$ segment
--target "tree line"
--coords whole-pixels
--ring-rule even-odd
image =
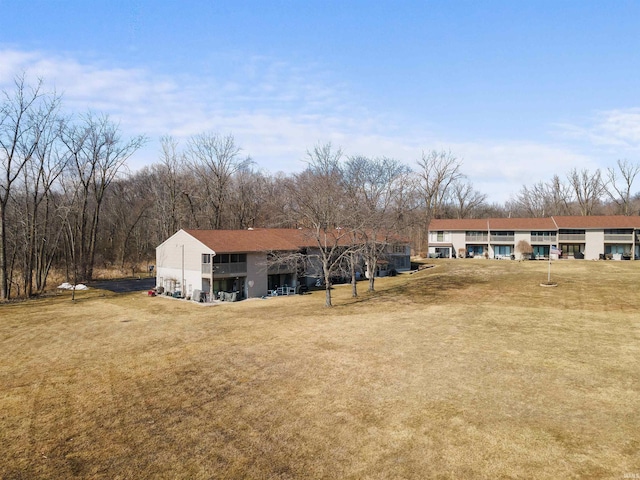
[[[349,155],[329,143],[315,145],[306,152],[306,168],[297,174],[272,173],[259,169],[231,135],[208,132],[193,135],[182,144],[170,136],[162,137],[158,161],[132,173],[126,162],[148,141],[144,135],[123,138],[118,124],[107,115],[94,112],[63,114],[61,95],[45,90],[42,80],[30,85],[23,76],[16,78],[12,89],[3,90],[0,108],[0,300],[43,293],[52,270],[60,272],[73,284],[92,279],[96,268],[134,269],[142,263],[154,263],[155,247],[181,228],[206,229],[242,229],[258,227],[309,228],[323,249],[322,265],[328,275],[335,260],[355,253],[337,247],[344,235],[358,236],[368,265],[374,265],[391,233],[410,239],[415,253],[423,252],[427,245],[426,231],[431,218],[481,218],[485,217],[613,214],[638,215],[640,200],[632,185],[640,169],[639,164],[620,159],[616,167],[602,171],[572,170],[563,178],[555,174],[550,181],[524,187],[504,205],[487,202],[487,195],[479,192],[462,172],[463,161],[450,151],[425,150],[412,168],[395,158]]]

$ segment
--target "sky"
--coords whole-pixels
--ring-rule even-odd
[[[467,179],[492,202],[506,202],[527,185],[549,180],[555,173],[563,177],[573,168],[593,170],[615,167],[617,159],[640,160],[640,1],[491,1],[332,1],[300,1],[0,0],[0,90],[11,90],[15,77],[24,73],[30,79],[42,78],[47,88],[63,95],[63,107],[72,113],[103,112],[120,125],[124,138],[144,134],[150,141],[129,160],[133,171],[159,161],[161,136],[171,135],[184,146],[190,136],[205,132],[233,136],[245,155],[251,156],[257,168],[270,173],[303,171],[307,149],[329,142],[347,155],[389,156],[417,169],[417,160],[432,150],[448,150],[460,160]]]

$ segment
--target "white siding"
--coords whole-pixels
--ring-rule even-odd
[[[175,280],[180,287],[175,288],[182,288],[182,275],[184,269],[184,294],[189,295],[193,289],[203,289],[202,282],[202,254],[207,253],[214,254],[214,252],[199,241],[182,230],[180,230],[156,248],[156,285],[167,288],[170,280]],[[183,260],[183,248],[184,250],[184,263]]]
[[[586,230],[585,235],[585,246],[584,257],[591,260],[595,259],[599,259],[599,255],[604,252],[604,230]]]
[[[460,249],[464,249],[466,255],[466,242],[465,240],[466,236],[465,231],[456,231],[451,233],[451,242],[455,251],[457,256],[458,256]]]

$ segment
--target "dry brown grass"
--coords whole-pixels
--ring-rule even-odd
[[[336,308],[323,309],[323,291],[300,297],[257,300],[212,307],[141,294],[117,295],[99,291],[77,292],[79,300],[72,304],[68,295],[0,307],[0,474],[4,478],[394,478],[622,478],[626,473],[640,474],[640,431],[639,306],[640,262],[555,261],[551,274],[558,288],[541,288],[547,273],[545,262],[438,261],[434,269],[377,281],[378,293],[351,300],[349,286],[335,287]]]

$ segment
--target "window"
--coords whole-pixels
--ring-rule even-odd
[[[221,254],[214,256],[213,260],[214,264],[227,264],[242,263],[246,263],[247,259],[247,255],[245,253],[241,254]]]
[[[211,262],[211,255],[209,254],[202,254],[202,263],[205,264],[210,264]]]
[[[400,254],[404,254],[405,252],[405,247],[402,245],[394,245],[393,248],[393,253]]]
[[[409,263],[409,259],[406,257],[399,257],[401,258],[397,258],[395,263],[397,268],[407,268],[410,266]]]
[[[496,257],[501,256],[509,256],[511,255],[512,247],[509,245],[502,245],[498,246],[494,246],[494,252]]]
[[[443,242],[444,240],[444,231],[438,231],[437,234],[437,241],[439,242]]]
[[[605,254],[622,254],[626,253],[630,250],[629,246],[621,245],[609,245],[605,246]]]
[[[563,256],[574,255],[577,251],[577,253],[581,253],[583,251],[584,245],[582,244],[562,244],[561,247]]]
[[[534,257],[548,257],[549,255],[550,247],[547,245],[535,245],[537,246],[533,246],[533,253]]]
[[[633,231],[632,229],[605,229],[604,232],[605,234],[618,235],[630,235],[634,232]]]
[[[512,231],[493,231],[491,232],[494,237],[507,237],[514,236],[514,232]]]
[[[229,255],[225,254],[218,254],[213,259],[214,264],[229,263]]]

